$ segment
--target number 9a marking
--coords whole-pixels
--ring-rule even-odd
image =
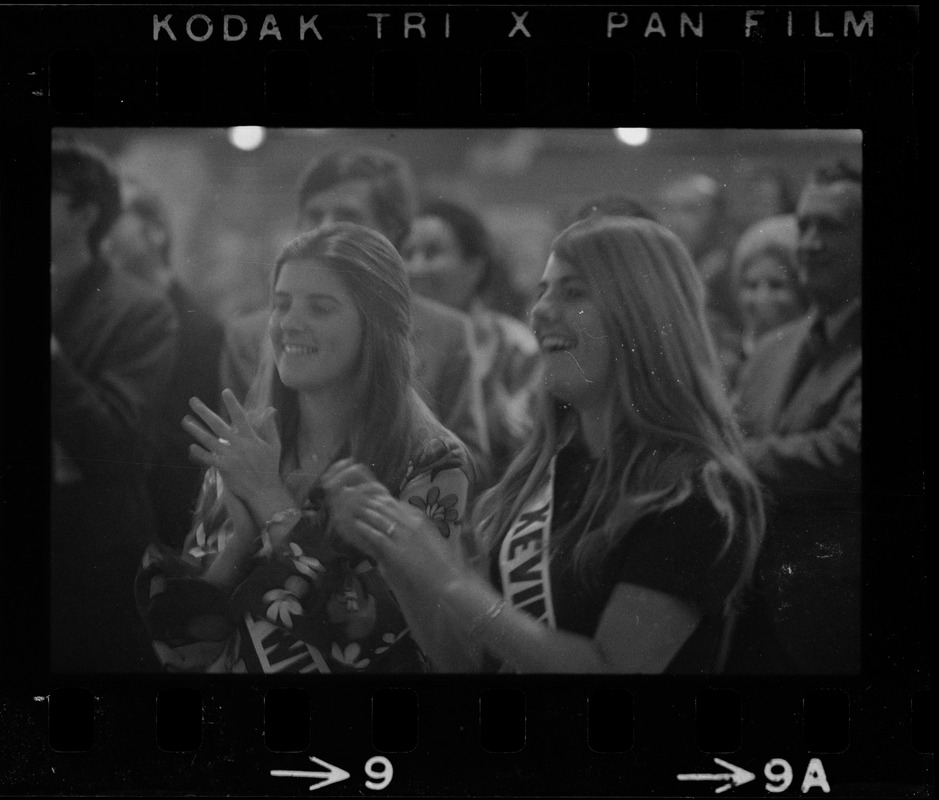
[[[383,790],[389,786],[392,780],[394,771],[391,762],[386,758],[382,756],[377,756],[369,759],[365,765],[365,770],[366,774],[371,780],[366,780],[365,785],[368,789],[378,791]]]

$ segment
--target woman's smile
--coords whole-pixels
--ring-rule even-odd
[[[270,333],[281,381],[288,387],[301,391],[313,391],[345,383],[353,376],[358,363],[361,346],[363,326],[360,314],[342,279],[331,269],[311,260],[299,260],[285,263],[278,277],[274,293],[274,303],[270,320]]]

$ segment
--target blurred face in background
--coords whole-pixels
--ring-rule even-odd
[[[759,336],[796,318],[805,311],[793,270],[778,256],[770,254],[755,256],[743,269],[741,281],[740,300],[744,316],[746,329]]]
[[[269,328],[278,373],[284,385],[299,392],[314,393],[351,384],[358,364],[363,337],[363,322],[351,294],[342,280],[332,269],[312,259],[285,262],[275,284]]]
[[[716,235],[721,216],[721,210],[713,191],[713,182],[701,176],[674,184],[666,189],[662,195],[661,223],[678,236],[694,258],[698,258],[706,253]]]
[[[334,185],[323,191],[310,196],[304,201],[300,211],[300,231],[307,231],[325,224],[337,222],[351,222],[371,228],[387,235],[381,228],[374,207],[372,197],[373,185],[368,179],[351,179]]]
[[[111,263],[119,269],[125,270],[148,282],[152,282],[164,267],[160,250],[165,240],[161,232],[147,222],[136,213],[126,212],[120,216],[102,244],[102,251]]]
[[[855,182],[843,180],[826,185],[810,184],[803,192],[797,207],[798,241],[798,257],[801,278],[808,293],[824,314],[835,312],[860,294],[862,258],[862,209],[861,186]]]
[[[450,225],[441,218],[432,215],[416,218],[401,250],[412,289],[419,294],[454,308],[466,310],[475,296],[483,267],[481,258],[468,258],[464,255],[460,243]]]
[[[61,261],[57,266],[61,270],[68,268],[67,258],[57,258],[71,251],[87,249],[87,234],[98,217],[98,207],[90,203],[83,206],[76,205],[71,195],[66,191],[54,188],[51,193],[50,202],[50,239],[52,262]]]

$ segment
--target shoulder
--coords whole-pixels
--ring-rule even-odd
[[[738,388],[745,398],[754,393],[761,394],[766,391],[767,385],[775,385],[780,367],[792,362],[796,357],[802,344],[808,335],[811,324],[811,317],[806,316],[768,332],[754,342],[752,352],[744,363],[737,381]]]
[[[410,464],[414,468],[408,472],[432,471],[436,473],[446,469],[458,469],[468,475],[472,475],[472,458],[463,442],[445,428],[435,431],[424,429],[417,433],[411,452]]]
[[[197,335],[212,341],[220,339],[222,335],[222,325],[214,315],[208,310],[184,287],[177,280],[171,284],[168,296],[179,318],[181,326],[189,331],[193,336]]]
[[[789,349],[803,340],[808,334],[812,321],[812,316],[806,315],[796,320],[766,333],[755,341],[751,359],[758,359],[770,356],[775,353]]]
[[[723,527],[723,518],[702,488],[695,487],[685,499],[660,511],[649,514],[637,520],[636,527],[647,526],[652,529],[663,531],[710,530]]]
[[[494,312],[490,312],[491,323],[499,332],[505,346],[529,356],[536,356],[538,351],[537,341],[531,329],[520,321],[507,315]]]
[[[637,521],[624,540],[617,557],[611,560],[614,581],[639,585],[679,597],[705,610],[718,610],[735,584],[743,567],[743,543],[739,536],[731,536],[726,522],[707,496],[696,492],[685,500],[663,511],[646,515]]]
[[[680,502],[663,510],[645,515],[635,523],[627,538],[629,551],[640,549],[655,553],[666,562],[685,562],[698,564],[705,568],[715,563],[723,553],[729,536],[727,522],[701,487],[695,488],[689,496]]]
[[[136,322],[159,326],[175,326],[177,318],[176,312],[168,298],[156,289],[131,275],[115,270],[110,270],[102,284],[108,288],[108,302],[114,311],[119,311],[127,318]]]
[[[420,335],[437,338],[441,336],[451,339],[467,341],[470,321],[467,315],[431,300],[415,295],[412,300],[412,311],[415,327]]]

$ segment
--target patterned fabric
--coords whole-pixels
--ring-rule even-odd
[[[225,546],[234,529],[221,504],[221,478],[214,469],[206,472],[203,489],[210,511],[188,536],[181,557],[158,545],[148,548],[136,581],[137,604],[153,640],[154,650],[166,670],[192,672],[340,673],[369,672],[426,672],[427,664],[411,635],[396,602],[374,565],[363,555],[327,535],[329,520],[319,487],[313,486],[301,507],[302,517],[289,534],[283,552],[273,552],[267,544],[254,555],[249,574],[228,597],[200,577]],[[459,441],[434,438],[412,459],[396,493],[401,500],[423,510],[454,548],[458,548],[468,495],[470,467]]]
[[[493,481],[500,478],[532,428],[531,400],[541,378],[539,353],[536,339],[527,327],[512,317],[496,313],[477,303],[470,310],[474,333],[474,361],[481,389],[491,451]]]

